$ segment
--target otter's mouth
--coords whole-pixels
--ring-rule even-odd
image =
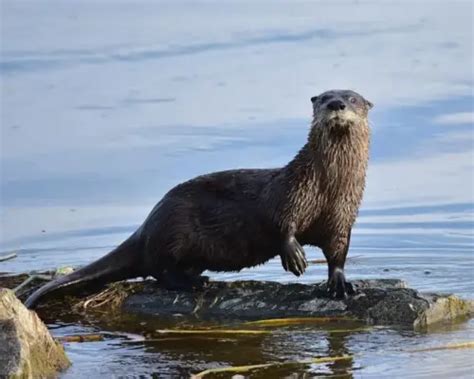
[[[360,116],[354,112],[346,109],[344,110],[328,111],[324,112],[320,112],[315,115],[314,122],[315,124],[319,125],[327,130],[332,134],[343,135],[349,135],[356,125],[360,124],[362,120]]]
[[[348,132],[351,127],[355,124],[357,120],[357,116],[353,112],[341,111],[335,111],[337,112],[332,112],[327,115],[326,120],[327,125],[333,130],[340,132]]]
[[[326,114],[326,118],[328,121],[335,120],[342,123],[353,122],[355,122],[358,118],[357,114],[351,111],[347,110],[340,110],[338,111],[331,111]]]

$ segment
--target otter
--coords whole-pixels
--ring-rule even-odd
[[[313,118],[307,142],[290,162],[282,168],[262,169],[241,169],[218,172],[200,176],[182,183],[171,189],[153,209],[144,222],[131,236],[106,256],[70,274],[47,283],[28,298],[25,304],[30,308],[34,308],[44,296],[63,287],[82,284],[103,285],[110,282],[132,278],[152,276],[163,286],[170,289],[188,289],[203,286],[207,278],[200,275],[205,271],[235,271],[262,264],[279,255],[284,269],[298,276],[303,274],[307,266],[306,254],[302,246],[309,245],[321,248],[328,264],[328,292],[331,297],[344,298],[355,292],[344,276],[344,266],[349,247],[352,227],[355,221],[364,191],[369,152],[370,129],[368,123],[368,113],[373,104],[352,90],[330,90],[312,98]]]

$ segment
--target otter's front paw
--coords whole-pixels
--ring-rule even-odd
[[[303,248],[294,237],[290,237],[286,242],[283,248],[283,251],[281,255],[281,260],[283,268],[287,271],[291,271],[294,275],[299,276],[303,274],[307,266],[307,261],[305,256],[305,252]]]
[[[355,292],[353,287],[351,283],[346,281],[345,278],[344,272],[341,268],[336,268],[329,279],[327,285],[327,289],[330,297],[338,299],[346,299],[349,295],[353,295]]]

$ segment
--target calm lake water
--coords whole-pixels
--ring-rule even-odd
[[[474,263],[473,4],[469,1],[358,2],[315,3],[267,1],[253,2],[95,2],[5,1],[1,3],[1,220],[0,251],[19,251],[18,258],[0,264],[0,272],[19,272],[85,264],[108,252],[136,228],[163,194],[177,183],[202,173],[237,167],[273,167],[285,164],[305,141],[311,114],[310,97],[330,88],[353,88],[376,104],[371,114],[372,147],[366,194],[353,237],[347,270],[349,278],[402,278],[412,287],[425,291],[450,292],[471,299],[474,292]],[[56,335],[109,329],[111,337],[103,342],[65,345],[73,365],[62,378],[123,377],[181,377],[207,368],[350,354],[353,360],[284,371],[259,373],[252,377],[313,376],[370,378],[391,377],[473,377],[474,361],[472,349],[410,353],[410,350],[474,340],[473,321],[423,334],[389,328],[339,333],[320,327],[279,328],[266,337],[205,341],[188,339],[167,344],[131,343],[122,332],[140,334],[139,323],[102,325],[54,320],[49,324]],[[326,279],[326,266],[313,264],[301,279],[284,272],[277,259],[261,267],[236,274],[210,274],[214,278],[312,282]],[[323,258],[319,250],[307,249],[310,259]]]

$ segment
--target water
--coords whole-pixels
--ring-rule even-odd
[[[402,278],[412,287],[425,291],[451,292],[469,299],[474,291],[473,220],[474,201],[473,150],[473,7],[471,2],[398,2],[296,3],[285,2],[207,3],[163,2],[27,2],[3,1],[1,7],[1,247],[2,251],[19,250],[16,260],[0,263],[0,272],[17,272],[83,264],[103,255],[132,232],[166,191],[179,182],[202,173],[235,167],[273,167],[288,162],[305,140],[311,114],[309,97],[331,88],[353,88],[373,102],[371,159],[365,198],[355,230],[347,269],[349,278]],[[343,377],[472,377],[474,357],[470,349],[412,353],[408,350],[474,340],[473,321],[423,334],[389,328],[338,333],[319,327],[280,328],[265,337],[207,341],[187,339],[185,343],[130,343],[124,332],[140,335],[142,328],[130,330],[130,324],[97,325],[90,321],[49,320],[54,335],[103,330],[118,332],[103,342],[65,345],[74,365],[61,377],[68,378],[139,376],[185,376],[207,368],[350,354],[353,360],[282,371],[266,371],[254,377],[279,377],[293,373]],[[272,261],[264,266],[234,274],[212,275],[220,279],[248,279],[311,282],[325,279],[324,265],[312,265],[301,279],[282,271],[279,261]],[[307,249],[311,259],[323,257],[319,251]]]

